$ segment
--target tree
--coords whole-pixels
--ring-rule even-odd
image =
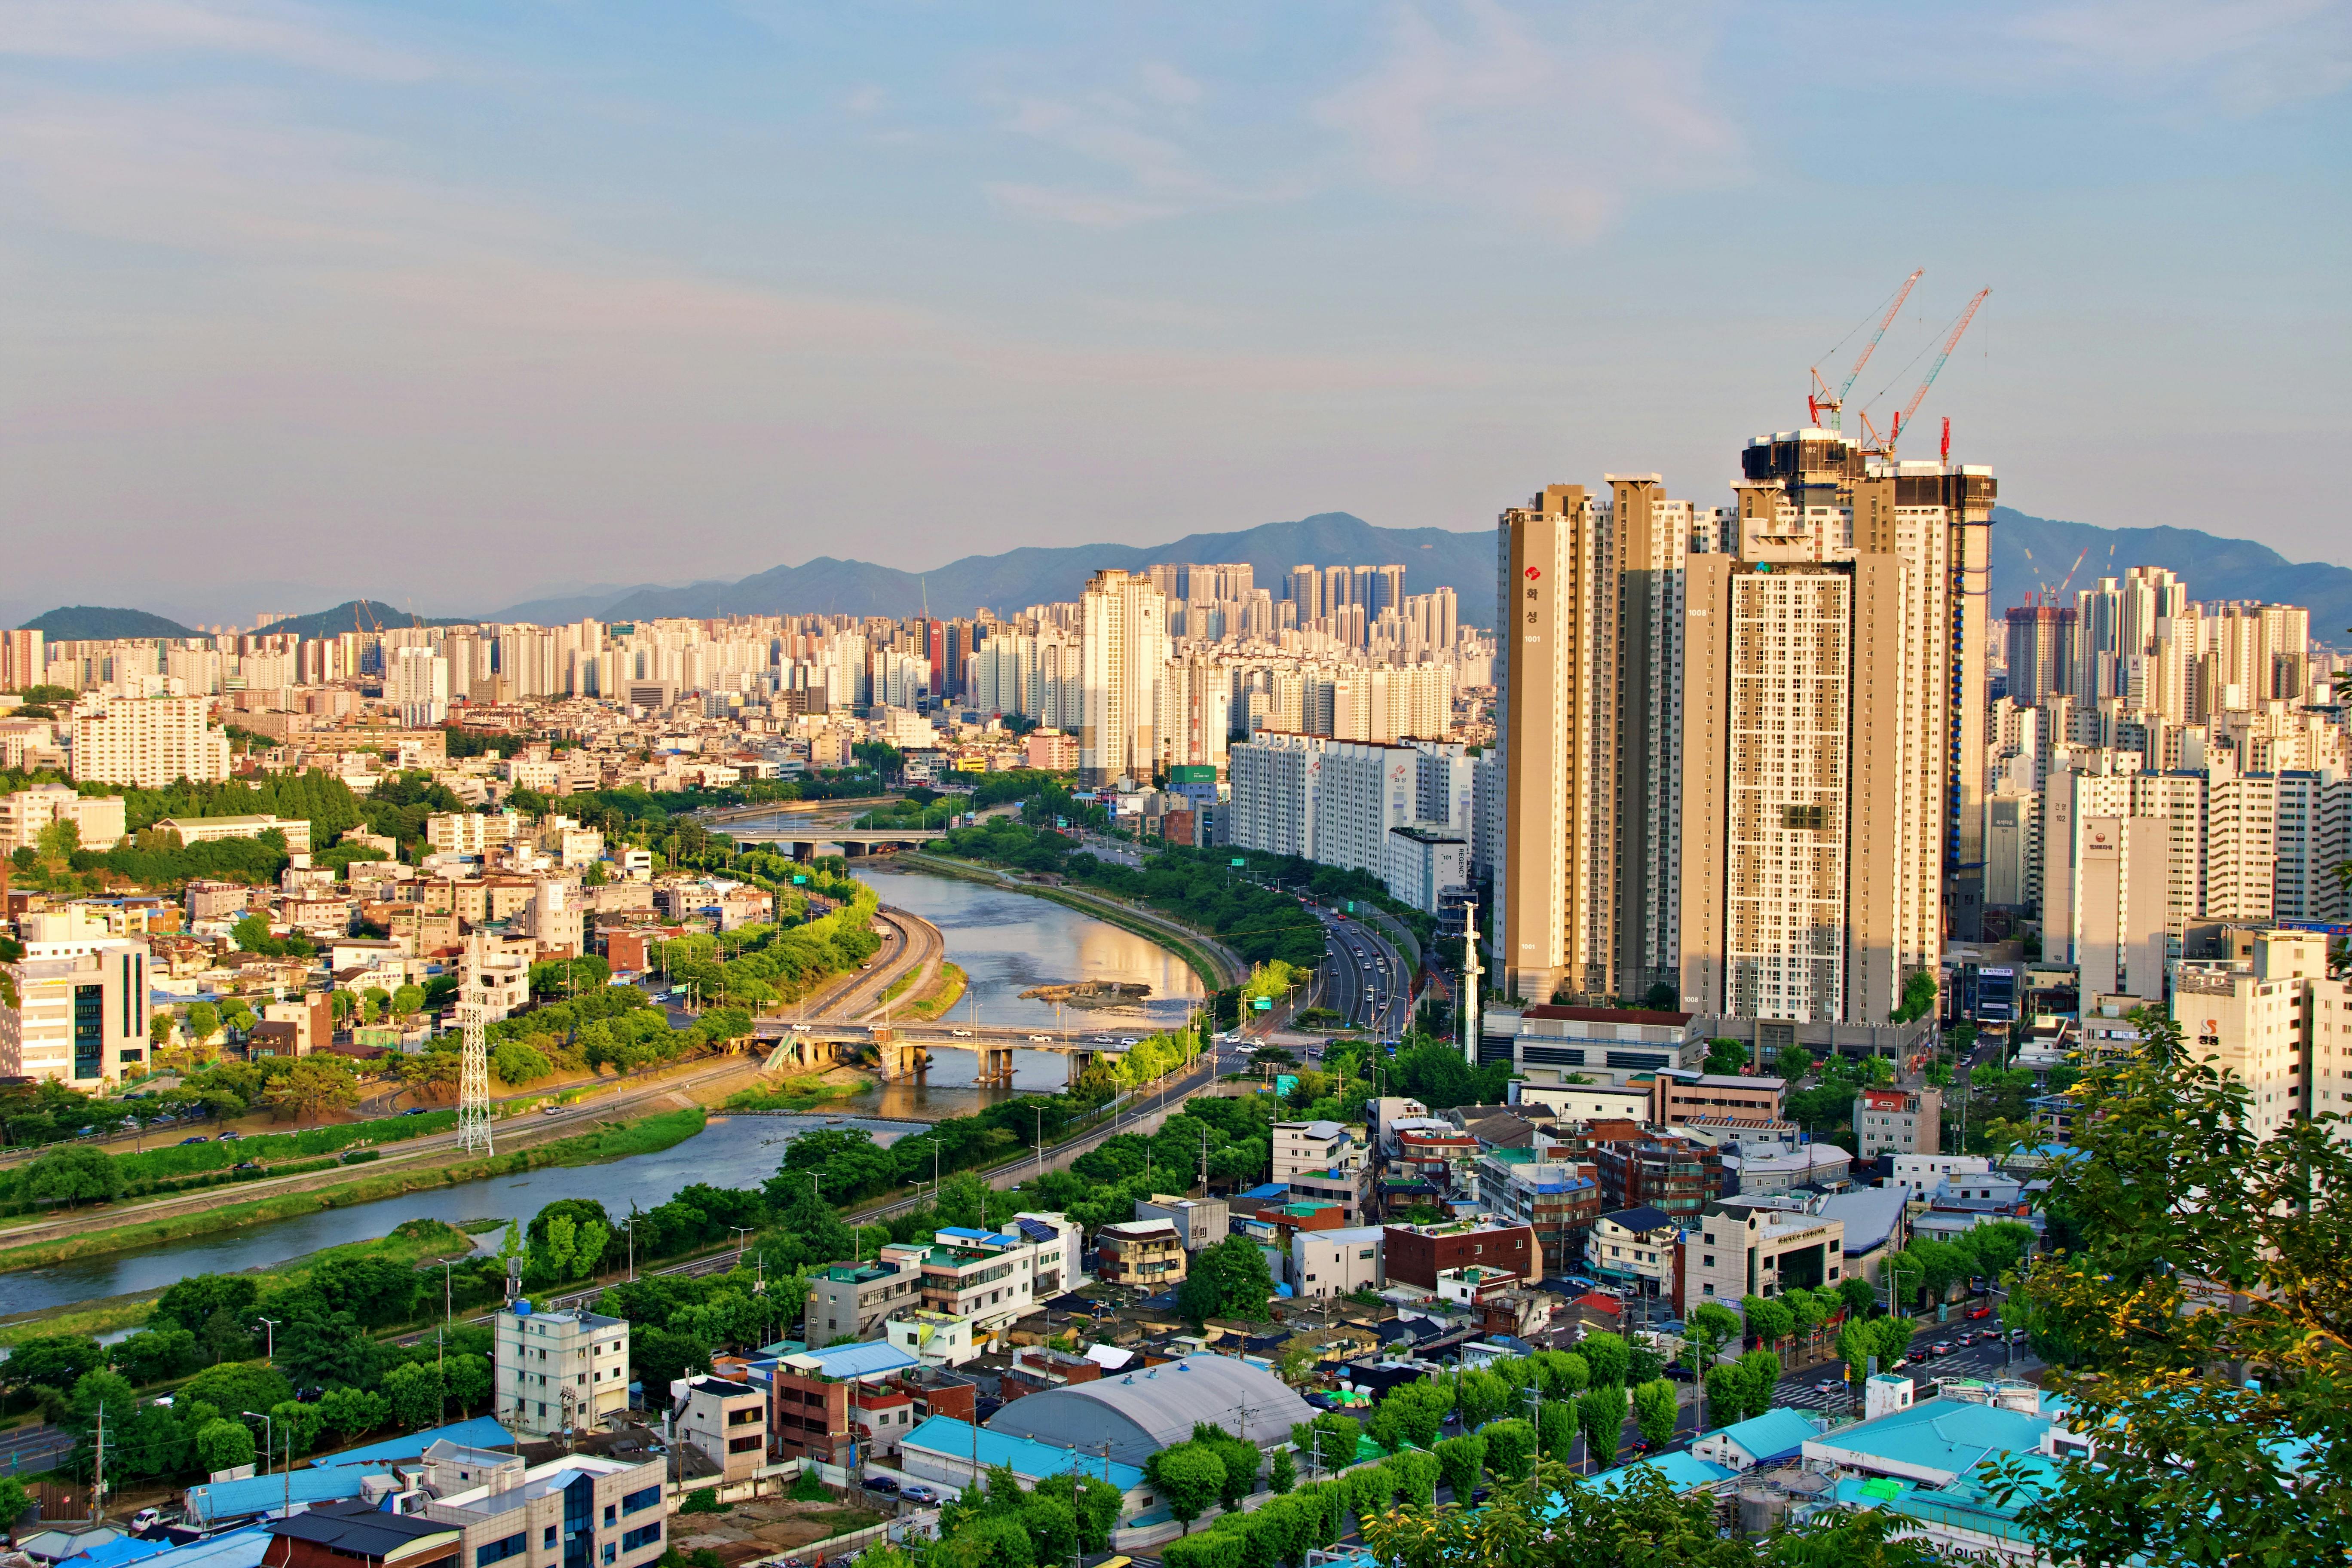
[[[234,1315],[252,1311],[258,1299],[257,1284],[250,1276],[200,1274],[184,1277],[167,1287],[155,1301],[149,1316],[150,1326],[175,1326],[203,1335],[215,1311],[225,1310]]]
[[[1727,1038],[1709,1039],[1705,1063],[1705,1071],[1711,1074],[1728,1075],[1745,1074],[1748,1067],[1749,1056],[1748,1045],[1738,1040]]]
[[[198,1465],[208,1473],[215,1473],[254,1464],[257,1457],[257,1446],[253,1433],[240,1421],[222,1418],[210,1421],[196,1430],[194,1444]]]
[[[172,1040],[175,1026],[174,1015],[168,1009],[157,1009],[150,1015],[149,1037],[151,1048],[159,1051],[166,1048]]]
[[[1225,1466],[1214,1452],[1188,1441],[1156,1452],[1146,1462],[1147,1476],[1167,1502],[1171,1516],[1181,1521],[1189,1534],[1189,1526],[1218,1498],[1225,1483]]]
[[[12,1475],[0,1478],[0,1532],[11,1530],[29,1510],[32,1502],[31,1496],[21,1481]]]
[[[198,1001],[190,1004],[185,1010],[185,1025],[190,1042],[195,1045],[205,1044],[218,1031],[220,1025],[220,1010],[209,1001]]]
[[[339,1387],[327,1390],[318,1404],[323,1426],[346,1441],[378,1428],[390,1419],[393,1402],[381,1392]]]
[[[1784,1290],[1779,1300],[1790,1316],[1790,1332],[1810,1341],[1832,1310],[1832,1303],[1817,1291],[1799,1288]]]
[[[82,1146],[59,1146],[45,1151],[27,1166],[23,1180],[24,1195],[37,1203],[78,1205],[85,1201],[109,1201],[121,1193],[122,1180],[119,1163],[98,1149]]]
[[[446,1384],[448,1395],[461,1415],[470,1415],[477,1406],[486,1404],[492,1391],[493,1371],[489,1359],[483,1355],[468,1353],[448,1356],[446,1365]]]
[[[1780,1356],[1768,1350],[1756,1350],[1743,1355],[1738,1364],[1743,1393],[1742,1405],[1743,1418],[1751,1419],[1761,1415],[1770,1409],[1781,1370]]]
[[[1934,968],[1922,968],[1914,971],[1904,982],[1898,1005],[1890,1015],[1890,1021],[1898,1025],[1926,1016],[1935,1009],[1938,994],[1938,975]]]
[[[1504,1481],[1517,1482],[1528,1474],[1536,1456],[1537,1433],[1525,1419],[1514,1418],[1493,1422],[1480,1434],[1486,1440],[1487,1462],[1494,1475]]]
[[[77,1335],[32,1336],[15,1345],[6,1363],[0,1364],[0,1374],[10,1386],[19,1389],[39,1386],[64,1391],[69,1389],[84,1375],[104,1364],[104,1353],[93,1337]]]
[[[295,1061],[285,1074],[273,1083],[270,1096],[278,1107],[302,1121],[314,1122],[328,1110],[348,1110],[358,1101],[358,1087],[352,1069],[339,1057],[313,1055]]]
[[[1465,1431],[1476,1431],[1501,1415],[1513,1403],[1516,1392],[1513,1386],[1494,1372],[1481,1368],[1459,1373],[1454,1386],[1454,1405]]]
[[[1486,1439],[1473,1433],[1440,1440],[1433,1451],[1439,1463],[1442,1480],[1458,1502],[1465,1502],[1482,1477],[1486,1450]]]
[[[1746,1381],[1737,1363],[1719,1363],[1708,1367],[1704,1375],[1706,1405],[1704,1415],[1706,1426],[1720,1427],[1745,1419]]]
[[[285,1377],[275,1370],[248,1364],[225,1363],[203,1370],[183,1384],[174,1398],[183,1402],[205,1404],[220,1411],[266,1410],[293,1396],[293,1389]]]
[[[1858,1277],[1849,1277],[1841,1280],[1836,1289],[1836,1295],[1843,1310],[1849,1318],[1858,1317],[1867,1312],[1874,1303],[1874,1292],[1867,1279]]]
[[[113,1347],[112,1356],[114,1366],[135,1384],[143,1384],[185,1376],[196,1371],[205,1362],[205,1351],[195,1334],[173,1325],[136,1331]]]
[[[1578,1423],[1587,1451],[1596,1470],[1613,1467],[1621,1446],[1622,1428],[1628,1414],[1628,1398],[1622,1384],[1598,1384],[1580,1397],[1577,1404]]]
[[[394,1012],[404,1019],[413,1018],[425,1005],[425,993],[422,987],[413,983],[398,985],[391,994],[391,1005]]]
[[[1219,1491],[1222,1510],[1229,1513],[1238,1510],[1254,1487],[1262,1458],[1260,1452],[1254,1445],[1231,1435],[1213,1424],[1195,1423],[1191,1440],[1216,1454],[1224,1468],[1224,1481]]]
[[[1907,1347],[1915,1327],[1909,1319],[1891,1316],[1875,1319],[1851,1318],[1840,1333],[1837,1343],[1840,1355],[1851,1367],[1850,1382],[1858,1385],[1871,1373],[1870,1361],[1876,1357],[1879,1371],[1888,1370]]]
[[[1276,1451],[1270,1461],[1267,1486],[1269,1491],[1277,1497],[1288,1494],[1297,1485],[1296,1461],[1290,1449],[1286,1447]]]
[[[1623,1385],[1630,1364],[1629,1346],[1620,1334],[1604,1331],[1588,1333],[1580,1343],[1579,1352],[1591,1368],[1592,1384],[1596,1386]]]
[[[1790,1309],[1770,1299],[1750,1294],[1742,1298],[1740,1307],[1748,1330],[1764,1343],[1777,1343],[1786,1339],[1793,1329],[1794,1316]]]
[[[1426,1450],[1434,1445],[1444,1417],[1452,1406],[1453,1394],[1449,1384],[1424,1382],[1403,1384],[1393,1389],[1379,1402],[1367,1429],[1375,1441],[1394,1453],[1409,1443],[1413,1447]]]
[[[439,1424],[443,1410],[444,1389],[440,1373],[432,1362],[418,1362],[398,1366],[383,1376],[381,1386],[383,1394],[389,1399],[394,1418],[404,1430],[416,1430]]]
[[[1202,1250],[1195,1256],[1178,1291],[1177,1310],[1198,1325],[1213,1317],[1263,1321],[1274,1294],[1274,1281],[1263,1250],[1249,1237],[1234,1236]]]
[[[2061,1458],[2052,1485],[2012,1460],[2000,1467],[2001,1491],[2047,1556],[2100,1566],[2126,1561],[2320,1562],[2352,1554],[2352,1402],[2344,1397],[2344,1345],[2352,1339],[2352,1163],[2340,1113],[2289,1118],[2262,1137],[2243,1082],[2193,1053],[2168,1015],[2146,1007],[2130,1015],[2141,1044],[2129,1057],[2094,1067],[2075,1087],[2074,1156],[2051,1165],[2050,1213],[2063,1221],[2072,1245],[2034,1258],[2018,1281],[2010,1308],[2057,1363],[2045,1385],[2069,1401],[2068,1427],[2097,1437],[2095,1459]]]
[[[1653,1451],[1663,1451],[1673,1440],[1678,1417],[1678,1397],[1675,1384],[1669,1380],[1661,1378],[1635,1385],[1631,1391],[1635,1420],[1644,1441]]]

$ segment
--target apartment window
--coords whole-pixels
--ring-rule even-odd
[[[603,1516],[603,1524],[608,1527],[615,1523],[617,1517],[617,1504],[608,1503],[604,1506]]]
[[[623,1550],[633,1552],[649,1545],[658,1543],[662,1537],[662,1524],[658,1520],[624,1533],[621,1543]]]
[[[509,1537],[485,1544],[478,1549],[476,1554],[477,1568],[482,1568],[509,1557],[522,1554],[527,1549],[527,1532],[519,1532]]]
[[[659,1504],[662,1497],[662,1488],[656,1485],[624,1496],[621,1501],[621,1510],[624,1515],[632,1514]]]
[[[551,1550],[557,1545],[559,1526],[551,1523],[544,1527],[542,1534],[542,1548]]]
[[[615,1543],[607,1541],[601,1547],[601,1563],[607,1565],[615,1563],[617,1555],[617,1549]]]

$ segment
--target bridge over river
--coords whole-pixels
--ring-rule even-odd
[[[1014,1052],[1024,1049],[1063,1055],[1073,1084],[1097,1055],[1118,1055],[1136,1044],[1136,1037],[1077,1030],[954,1026],[931,1024],[908,1026],[824,1023],[797,1024],[764,1017],[755,1023],[759,1038],[774,1041],[764,1068],[768,1072],[817,1067],[870,1049],[877,1056],[884,1079],[911,1078],[924,1069],[929,1047],[972,1050],[978,1059],[977,1081],[984,1085],[1012,1083]]]

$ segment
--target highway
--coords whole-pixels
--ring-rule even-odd
[[[1409,970],[1395,948],[1374,925],[1327,910],[1318,910],[1318,916],[1327,930],[1327,952],[1321,969],[1325,1005],[1339,1013],[1348,1026],[1366,1028],[1385,1040],[1400,1038],[1410,1020]]]

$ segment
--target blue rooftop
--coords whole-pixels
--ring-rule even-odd
[[[1677,1495],[1730,1478],[1736,1473],[1725,1466],[1695,1458],[1685,1451],[1674,1451],[1620,1467],[1591,1478],[1589,1484],[1603,1490],[1613,1490],[1636,1471],[1652,1470],[1658,1472]]]
[[[265,1528],[250,1527],[228,1531],[175,1548],[165,1542],[142,1542],[129,1537],[113,1544],[144,1546],[160,1568],[168,1563],[168,1568],[259,1568],[268,1546],[275,1538]],[[137,1560],[94,1552],[71,1561],[77,1568],[101,1562],[117,1563]],[[168,1557],[152,1555],[158,1552],[168,1552]]]
[[[1010,1467],[1017,1477],[1034,1479],[1073,1471],[1107,1479],[1124,1492],[1141,1487],[1146,1479],[1139,1468],[1030,1438],[979,1428],[950,1416],[930,1416],[900,1439],[900,1447],[922,1449],[970,1465],[976,1450],[978,1462],[983,1470],[1001,1465]]]
[[[1967,1474],[1986,1459],[2037,1450],[2054,1419],[2047,1399],[2041,1414],[2032,1414],[1960,1400],[1937,1397],[1825,1436],[1809,1439],[1819,1448],[1834,1452],[1856,1468],[1909,1475],[1916,1479],[1947,1481]]]
[[[1242,1199],[1267,1201],[1278,1198],[1287,1193],[1287,1183],[1266,1183],[1250,1189],[1237,1195]]]
[[[885,1342],[858,1342],[793,1355],[792,1362],[815,1361],[820,1375],[835,1380],[861,1379],[915,1367],[920,1364],[919,1358]]]
[[[315,1467],[380,1466],[399,1460],[418,1458],[435,1442],[446,1441],[459,1447],[493,1449],[512,1448],[519,1439],[494,1418],[486,1416],[416,1432],[369,1445],[316,1457],[312,1462]]]
[[[190,1522],[207,1523],[278,1513],[290,1503],[294,1508],[361,1497],[367,1466],[348,1465],[295,1470],[289,1475],[258,1475],[246,1479],[191,1486],[185,1489],[185,1504]]]
[[[1786,1407],[1769,1410],[1761,1415],[1706,1433],[1704,1440],[1727,1439],[1747,1452],[1756,1463],[1801,1451],[1803,1444],[1818,1437],[1818,1428],[1803,1413]]]

